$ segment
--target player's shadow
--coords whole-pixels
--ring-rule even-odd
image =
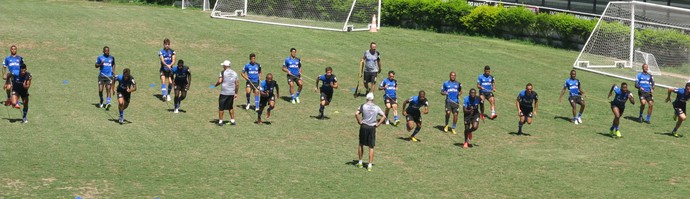
[[[2,118],[7,120],[11,123],[21,122],[23,120],[20,118]]]
[[[97,103],[93,103],[92,105],[97,108],[102,108],[98,106],[100,105]]]
[[[187,111],[182,109],[178,109],[178,111],[182,113],[186,113]],[[174,112],[174,109],[167,109],[168,112]]]
[[[639,123],[642,123],[642,121],[638,120],[640,119],[632,116],[625,116],[622,118]]]
[[[362,93],[362,92],[358,93],[354,93],[353,95],[355,98],[358,97],[362,97],[366,96],[366,92]]]
[[[289,96],[281,96],[280,98],[285,101],[287,102],[291,102],[292,98]]]
[[[350,161],[343,163],[346,165],[350,165],[355,166],[358,162],[358,160],[354,160]],[[367,164],[368,166],[368,162],[364,162],[364,160],[362,164],[366,166]],[[365,147],[366,149],[366,146]]]
[[[554,119],[559,119],[569,122],[573,122],[572,118],[568,117],[560,116],[554,116]]]
[[[241,110],[248,110],[255,111],[255,106],[251,105],[237,105],[235,107]],[[248,106],[251,108],[247,109],[246,109],[246,106]]]
[[[672,137],[676,137],[670,132],[659,132],[654,134],[660,135],[664,135]],[[679,137],[683,137],[683,135],[679,135]]]
[[[460,142],[452,144],[455,146],[461,147],[462,148],[464,144],[465,143],[461,143]],[[474,144],[468,144],[469,148],[477,147],[480,145]]]
[[[273,123],[270,121],[262,121],[261,124],[270,125]],[[254,121],[256,122],[252,122],[255,124],[259,124],[258,121]]]
[[[108,120],[116,123],[119,124],[119,120],[117,119],[108,119]],[[123,124],[131,124],[132,122],[128,120],[125,119]]]
[[[398,139],[406,141],[411,141],[410,137],[398,137]],[[417,140],[421,142],[421,140],[419,139]]]
[[[444,129],[445,126],[441,125],[437,125],[433,127],[433,128],[437,129],[442,132],[445,132]]]
[[[308,117],[313,118],[319,120],[327,120],[331,119],[330,117],[326,116],[321,117],[319,116],[314,116],[312,115]]]
[[[515,136],[530,136],[532,135],[524,132],[521,134],[516,133],[518,132],[510,132],[507,134]]]
[[[596,133],[599,134],[599,135],[611,138],[615,138],[615,136],[609,133],[603,132],[605,133],[599,132]]]
[[[157,99],[161,101],[167,101],[163,99],[162,98],[162,94],[155,94],[151,95],[153,96]]]

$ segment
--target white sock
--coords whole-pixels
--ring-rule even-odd
[[[372,167],[372,163],[369,163],[368,166],[370,169]]]
[[[363,163],[361,159],[360,161],[359,159],[358,164],[362,164]]]
[[[235,123],[235,120],[233,119],[230,120],[231,123]]]
[[[223,123],[223,120],[219,120],[218,123],[221,124]]]

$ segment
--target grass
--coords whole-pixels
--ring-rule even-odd
[[[239,197],[332,198],[467,198],[684,198],[690,193],[690,170],[685,165],[690,159],[685,153],[690,147],[687,138],[676,139],[665,134],[673,127],[671,105],[662,102],[664,91],[659,92],[651,125],[622,119],[623,140],[606,136],[612,118],[606,96],[610,86],[620,80],[580,71],[578,75],[588,95],[584,124],[576,126],[570,122],[570,107],[557,99],[577,52],[491,39],[441,34],[384,27],[380,33],[346,33],[309,30],[213,19],[201,11],[77,1],[31,1],[4,1],[0,11],[0,54],[7,55],[11,44],[16,44],[34,76],[28,125],[11,121],[20,117],[19,110],[7,109],[0,116],[0,198],[63,198],[80,196],[86,198],[235,198]],[[401,98],[412,96],[420,89],[428,91],[431,107],[430,115],[424,115],[424,127],[419,135],[421,143],[412,143],[398,139],[410,135],[401,127],[383,126],[378,129],[375,171],[367,172],[350,164],[356,158],[357,130],[352,114],[364,98],[353,99],[350,90],[356,83],[356,64],[370,41],[376,41],[382,54],[383,69],[397,71]],[[301,104],[295,106],[280,100],[269,125],[254,125],[255,113],[237,109],[238,126],[215,127],[218,90],[208,88],[215,82],[223,60],[231,58],[237,71],[248,59],[248,54],[254,51],[265,72],[280,74],[280,66],[290,47],[295,47],[303,61],[306,82]],[[443,97],[437,92],[450,71],[456,71],[465,91],[472,86],[485,65],[491,65],[498,82],[497,103],[498,119],[480,124],[472,149],[462,149],[455,145],[462,140],[461,136],[445,134],[435,127],[443,124]],[[118,71],[130,67],[139,87],[125,116],[131,123],[122,126],[110,120],[117,117],[116,111],[106,112],[93,106],[97,103],[95,59],[106,44],[117,59]],[[194,76],[188,99],[181,106],[186,113],[174,114],[168,111],[171,105],[156,99],[159,86],[157,53],[164,38],[172,39],[172,47],[191,69]],[[531,137],[512,136],[517,122],[514,98],[527,82],[533,83],[540,96],[539,112],[533,124],[524,128]],[[312,92],[314,79],[327,66],[332,66],[341,86],[335,93],[333,104],[325,110],[332,119],[323,121],[309,118],[317,113],[318,94]],[[283,75],[276,75],[284,97],[288,92]],[[637,117],[637,106],[628,105],[625,117]],[[245,104],[243,95],[234,104]],[[687,135],[687,126],[682,126],[680,132]],[[382,102],[378,91],[376,103]]]

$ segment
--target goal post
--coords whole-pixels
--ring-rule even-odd
[[[217,0],[211,13],[211,18],[226,19],[267,24],[335,31],[363,31],[372,28],[380,29],[381,4],[381,0]],[[372,17],[375,17],[376,24],[372,25]]]
[[[654,76],[656,84],[663,87],[677,87],[682,85],[690,79],[690,9],[667,6],[635,1],[610,1],[603,12],[578,56],[573,64],[573,68],[584,70],[628,80],[635,80],[637,73],[642,72],[642,64],[647,64],[649,68],[648,72]]]

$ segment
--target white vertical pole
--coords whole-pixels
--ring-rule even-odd
[[[244,8],[243,15],[246,16],[248,11],[247,9],[248,5],[248,1],[246,0],[244,0]]]
[[[182,0],[181,2],[182,6],[181,4],[182,9],[185,9],[185,0]]]
[[[377,18],[378,16],[377,22],[377,26],[376,28],[380,30],[381,24],[381,1],[383,0],[379,0],[378,3],[378,11]]]
[[[635,32],[634,34],[635,28],[635,2],[633,1],[631,1],[631,15],[630,34],[630,41],[629,48],[630,46],[629,53],[629,63],[631,67],[633,66],[634,48],[634,44]]]
[[[350,18],[353,11],[353,9],[357,1],[358,0],[353,0],[353,2],[351,6],[350,11],[348,13],[345,23],[343,27],[343,31],[346,31],[347,30],[347,26]]]

